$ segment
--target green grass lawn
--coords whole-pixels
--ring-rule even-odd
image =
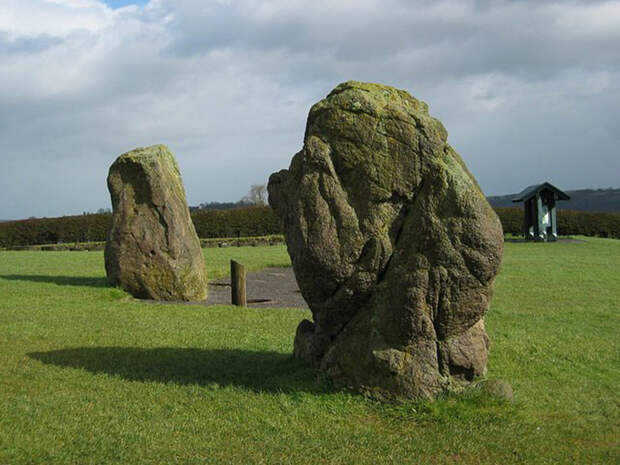
[[[29,464],[413,464],[458,463],[595,464],[620,462],[619,390],[620,386],[620,241],[588,238],[585,243],[508,244],[487,325],[492,342],[488,376],[510,380],[516,392],[513,404],[473,390],[460,397],[449,396],[432,403],[379,404],[361,396],[337,390],[290,355],[296,326],[309,312],[296,309],[247,309],[177,305],[152,305],[132,300],[123,292],[106,286],[102,252],[0,252],[0,465]],[[210,276],[225,275],[231,257],[252,268],[290,263],[284,246],[205,249]]]

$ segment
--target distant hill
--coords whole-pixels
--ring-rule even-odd
[[[558,208],[565,210],[594,211],[592,212],[620,212],[620,189],[608,189],[586,189],[569,191],[565,191],[572,199],[558,202]],[[488,200],[493,207],[515,207],[523,205],[521,204],[512,202],[512,199],[516,197],[518,193],[500,196],[489,196]]]

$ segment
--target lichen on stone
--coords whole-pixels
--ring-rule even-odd
[[[491,297],[493,280],[500,266],[503,244],[501,224],[460,156],[447,144],[447,131],[441,122],[429,115],[428,105],[412,97],[408,92],[381,85],[351,81],[338,85],[327,97],[310,108],[302,150],[294,156],[289,169],[272,174],[269,183],[269,202],[283,221],[287,245],[300,288],[313,313],[313,321],[302,321],[295,337],[295,355],[317,366],[337,382],[379,398],[431,398],[455,382],[467,382],[485,372],[488,343],[483,321]]]
[[[207,286],[205,265],[200,243],[191,219],[177,162],[168,148],[162,144],[149,147],[136,149],[119,156],[109,169],[108,182],[113,208],[113,224],[105,247],[105,264],[109,282],[126,290],[136,297],[160,300],[200,301],[206,299]]]

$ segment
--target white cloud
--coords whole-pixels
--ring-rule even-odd
[[[103,4],[95,0],[4,0],[0,5],[0,30],[6,32],[12,40],[18,37],[46,35],[58,37],[65,37],[77,31],[83,31],[96,32],[113,22],[114,16],[113,12]]]

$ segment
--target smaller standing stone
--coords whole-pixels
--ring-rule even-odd
[[[126,290],[136,297],[163,300],[199,301],[207,298],[207,279],[202,250],[189,212],[178,166],[173,155],[165,145],[155,145],[150,147],[136,149],[119,156],[110,168],[107,181],[113,208],[113,221],[105,249],[105,267],[109,282]]]

